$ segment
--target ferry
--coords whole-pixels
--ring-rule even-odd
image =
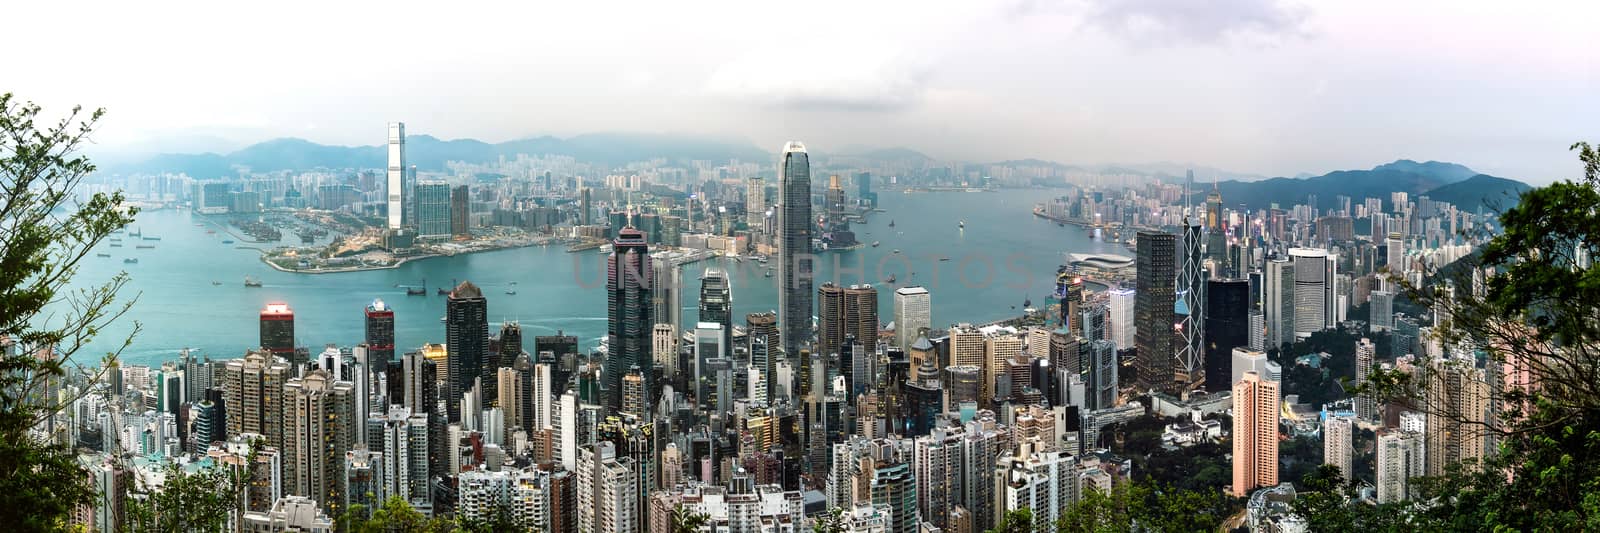
[[[125,258],[123,262],[126,264],[136,264],[138,263],[138,259],[136,258]]]
[[[262,282],[259,280],[249,276],[246,276],[244,280],[244,286],[248,288],[258,288],[262,287]]]
[[[210,283],[214,286],[220,286],[222,282],[214,280]]]
[[[877,247],[881,244],[880,243],[879,241],[875,241],[871,243],[872,248],[873,247]]]
[[[895,249],[891,252],[894,254],[899,254],[902,252],[898,249]]]
[[[895,283],[897,279],[895,275],[894,274],[890,274],[884,281],[884,282],[889,284],[893,284]]]
[[[413,295],[426,295],[426,288],[425,290],[426,282],[424,278],[421,282],[421,284],[415,287],[406,287],[406,293],[408,296]]]
[[[231,240],[222,240],[224,241],[220,241],[224,244],[234,244],[235,241]]]
[[[97,257],[102,257],[107,258],[111,257],[111,255],[107,253],[96,253]]]

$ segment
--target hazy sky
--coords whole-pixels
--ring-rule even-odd
[[[498,141],[534,135],[619,131],[690,133],[748,140],[775,151],[791,137],[821,150],[851,146],[907,146],[940,158],[974,160],[1038,157],[1077,163],[1181,161],[1273,176],[1371,166],[1398,158],[1450,160],[1486,172],[1538,182],[1576,175],[1579,168],[1567,147],[1576,140],[1600,141],[1600,2],[1331,1],[1308,4],[1264,0],[976,1],[856,2],[841,2],[327,2],[116,3],[26,2],[6,7],[8,54],[0,71],[0,88],[50,106],[105,106],[111,112],[96,139],[105,150],[226,148],[275,137],[294,136],[332,144],[380,144],[386,121],[404,120],[410,132]]]

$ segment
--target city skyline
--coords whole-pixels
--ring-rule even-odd
[[[1421,3],[1402,6],[1363,2],[1312,5],[1264,0],[1237,0],[1203,10],[1159,2],[1012,2],[920,8],[896,3],[868,6],[822,6],[786,13],[774,5],[631,6],[637,17],[601,37],[588,31],[613,12],[591,6],[510,6],[429,14],[425,26],[450,37],[403,45],[410,52],[345,60],[398,27],[422,27],[421,12],[335,6],[308,20],[292,8],[253,13],[260,25],[221,24],[211,10],[183,10],[177,19],[113,7],[76,21],[86,30],[119,42],[113,49],[65,42],[73,66],[42,63],[44,57],[19,58],[21,69],[35,71],[9,89],[53,107],[80,104],[111,109],[93,149],[108,154],[222,151],[286,135],[341,145],[370,145],[370,124],[402,120],[442,138],[508,139],[614,131],[690,134],[742,139],[766,148],[789,138],[828,140],[816,149],[905,146],[952,160],[993,161],[1031,157],[1083,164],[1182,162],[1268,176],[1316,173],[1402,158],[1459,162],[1488,173],[1541,184],[1576,173],[1560,153],[1600,111],[1585,95],[1596,92],[1590,36],[1579,22],[1590,3],[1543,11],[1492,2],[1457,10]],[[146,57],[178,51],[220,67],[200,77],[183,69],[141,69]],[[290,43],[258,33],[287,25],[325,34],[329,39]],[[672,20],[721,21],[718,32],[678,32]],[[21,18],[56,19],[60,5],[22,5]],[[449,73],[412,78],[393,91],[396,71]],[[127,82],[116,95],[94,90],[106,78]],[[41,25],[19,28],[21,41],[40,40]],[[201,50],[186,46],[192,38],[231,43]],[[769,21],[781,15],[797,22],[773,34]],[[795,58],[816,68],[784,68],[782,58]],[[283,83],[247,83],[262,76],[286,78]],[[664,105],[628,105],[646,98]],[[513,31],[530,23],[541,31]]]

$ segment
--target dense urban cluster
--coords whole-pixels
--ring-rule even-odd
[[[194,211],[217,214],[306,206],[371,219],[384,251],[401,253],[419,241],[465,236],[485,226],[515,226],[606,249],[607,335],[594,347],[566,334],[525,336],[517,321],[490,322],[493,297],[469,280],[450,286],[439,336],[423,346],[397,346],[394,309],[380,299],[366,307],[361,343],[308,349],[296,334],[294,302],[271,303],[260,311],[259,348],[226,360],[189,354],[157,366],[119,365],[97,383],[67,379],[63,388],[94,387],[39,431],[75,446],[99,496],[74,521],[98,531],[118,531],[172,477],[221,469],[243,480],[223,521],[232,531],[344,531],[400,504],[425,516],[527,531],[675,533],[682,530],[776,533],[811,531],[815,524],[857,533],[980,533],[1025,514],[1031,530],[1053,530],[1087,500],[1141,483],[1179,483],[1140,469],[1195,446],[1219,447],[1231,476],[1203,489],[1235,497],[1214,520],[1257,530],[1294,531],[1296,486],[1281,473],[1306,466],[1283,449],[1312,443],[1309,457],[1364,485],[1359,497],[1384,504],[1414,497],[1409,481],[1485,455],[1493,439],[1468,427],[1491,417],[1490,389],[1518,385],[1518,376],[1470,351],[1432,341],[1428,330],[1450,318],[1407,302],[1400,284],[1423,285],[1426,274],[1468,255],[1491,218],[1425,197],[1305,199],[1305,204],[1229,208],[1218,190],[1152,180],[1121,188],[1116,180],[1080,179],[1071,194],[1032,206],[1035,216],[1115,236],[1133,255],[1073,254],[1053,273],[1055,291],[1011,320],[979,325],[931,313],[939,287],[894,282],[836,283],[816,277],[819,257],[869,245],[850,226],[877,207],[871,172],[848,173],[854,198],[838,175],[819,188],[804,145],[786,144],[776,166],[736,162],[707,171],[724,186],[705,196],[670,190],[659,168],[588,181],[556,175],[603,171],[561,158],[523,158],[484,168],[455,163],[463,176],[515,169],[517,177],[481,185],[420,179],[406,161],[404,125],[392,124],[386,174],[362,173],[357,184],[320,184],[302,177],[186,183]],[[700,257],[663,251],[693,249],[762,261],[779,289],[778,309],[743,309],[733,275],[705,268],[696,287],[679,287],[679,272]],[[1338,380],[1362,382],[1372,371],[1432,368],[1427,396],[1470,416],[1450,418],[1416,405],[1343,392]],[[918,187],[985,188],[1032,183],[1039,168],[934,174]],[[1150,420],[1163,427],[1159,435],[1130,429]],[[686,299],[699,310],[694,322],[681,317]]]

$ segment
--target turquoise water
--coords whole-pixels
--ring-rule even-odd
[[[89,351],[102,352],[128,332],[130,318],[144,327],[123,359],[132,364],[159,364],[187,346],[215,358],[233,358],[258,341],[257,313],[267,302],[287,302],[295,311],[298,342],[316,352],[328,342],[344,346],[360,343],[364,334],[363,308],[375,298],[382,298],[396,310],[396,343],[401,350],[444,339],[444,300],[434,289],[467,278],[485,289],[491,321],[518,320],[530,337],[562,331],[578,336],[584,349],[592,347],[605,332],[604,260],[598,251],[569,254],[561,247],[533,247],[414,261],[390,270],[312,275],[277,272],[259,261],[257,251],[220,243],[231,235],[206,233],[202,217],[178,209],[141,212],[136,224],[146,236],[161,236],[159,243],[122,235],[124,247],[112,248],[103,242],[95,252],[112,253],[112,258],[86,257],[76,280],[80,285],[101,282],[124,269],[132,277],[123,294],[139,298],[124,322],[108,330]],[[881,241],[880,247],[822,254],[817,261],[819,281],[878,284],[881,320],[892,321],[892,290],[881,281],[892,273],[902,287],[910,282],[930,288],[934,323],[985,322],[1019,315],[1025,296],[1040,307],[1052,288],[1054,272],[1066,252],[1126,253],[1120,245],[1091,239],[1081,227],[1057,225],[1031,216],[1031,205],[1060,191],[1012,190],[993,193],[881,193],[880,204],[886,211],[853,228],[863,242]],[[735,316],[776,309],[777,277],[763,277],[766,265],[720,258],[684,267],[684,321],[694,320],[699,273],[707,266],[721,265],[732,277]],[[396,284],[415,285],[426,279],[427,296],[408,296]],[[241,283],[246,275],[262,280],[262,288],[247,288]],[[135,249],[135,244],[156,244],[156,249]],[[503,294],[516,281],[517,295]],[[127,256],[139,258],[138,264],[122,263]]]

